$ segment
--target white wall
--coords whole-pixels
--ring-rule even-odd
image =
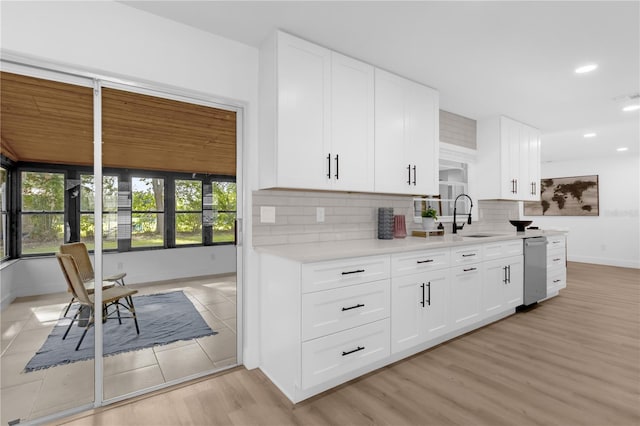
[[[601,158],[560,161],[542,164],[541,173],[543,178],[595,175],[599,175],[599,216],[578,217],[566,216],[532,216],[523,218],[533,220],[535,225],[546,228],[568,229],[568,260],[573,261],[636,268],[640,268],[640,157],[621,153],[616,156]]]
[[[243,196],[246,200],[257,187],[257,112],[258,84],[258,53],[257,49],[155,16],[115,2],[59,2],[55,1],[35,2],[1,2],[1,46],[4,52],[34,57],[83,69],[96,70],[105,74],[123,76],[131,79],[173,86],[206,94],[219,99],[224,98],[244,104],[244,164]],[[244,290],[244,363],[250,368],[258,365],[258,292],[255,254],[251,249],[251,203],[241,200],[243,207],[244,227],[248,232],[244,236]]]

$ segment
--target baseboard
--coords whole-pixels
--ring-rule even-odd
[[[588,263],[611,266],[630,268],[640,269],[640,261],[636,260],[626,259],[618,259],[606,258],[583,256],[569,256],[567,260],[571,262]]]

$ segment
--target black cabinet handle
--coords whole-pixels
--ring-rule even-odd
[[[408,170],[408,179],[407,184],[410,185],[411,185],[411,165],[409,164],[407,168]]]
[[[430,307],[431,291],[431,284],[429,281],[427,284],[428,291],[427,302],[427,303]]]
[[[478,268],[473,267],[471,268],[463,269],[464,272],[467,272],[476,270]]]
[[[506,266],[504,267],[503,268],[504,275],[503,282],[506,286],[507,282],[507,267]]]
[[[469,254],[463,254],[462,257],[469,257],[476,256],[476,253],[473,253]]]
[[[417,177],[416,170],[416,165],[414,165],[413,168],[413,175],[414,173],[413,182],[414,187],[416,184],[416,175]]]
[[[531,195],[535,195],[536,193],[536,182],[531,182]]]
[[[353,274],[366,272],[365,271],[364,269],[359,269],[361,270],[357,270],[344,272],[340,273],[343,275],[348,275]]]
[[[331,179],[331,154],[329,153],[327,157],[328,165],[328,169],[327,178],[330,179]]]
[[[557,261],[561,260],[561,258],[554,258],[553,260],[554,262]]]
[[[421,303],[422,307],[425,307],[425,284],[423,283],[421,284],[422,294],[422,299]]]
[[[335,158],[336,164],[336,172],[335,177],[337,181],[339,178],[339,155],[337,154]]]
[[[359,345],[356,349],[349,351],[344,351],[342,352],[342,356],[344,356],[360,351],[365,349],[365,347],[361,347]]]
[[[515,194],[516,193],[515,184],[515,179],[512,179],[511,184],[512,182],[512,190],[511,192]]]
[[[507,277],[508,283],[511,283],[511,265],[508,265],[507,267],[508,275],[508,279]]]
[[[365,305],[363,304],[359,304],[349,307],[342,307],[342,311],[346,311],[363,307],[365,307]]]
[[[432,259],[428,259],[426,260],[418,261],[416,262],[417,264],[430,263],[435,261]]]
[[[562,281],[561,280],[561,279],[557,279],[552,282],[555,283]]]

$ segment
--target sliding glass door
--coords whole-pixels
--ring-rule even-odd
[[[2,265],[2,295],[10,294],[11,302],[2,307],[2,422],[32,420],[123,399],[236,365],[238,361],[237,296],[238,230],[235,223],[242,209],[239,135],[241,110],[204,99],[146,87],[112,83],[103,78],[78,78],[64,74],[60,81],[43,77],[44,72],[13,65],[20,73],[3,72],[2,127],[3,262],[20,259],[20,268]],[[72,290],[75,277],[82,283],[85,295]],[[34,123],[45,116],[49,120],[38,125],[20,126],[19,122]],[[68,253],[73,262],[65,264],[59,252]],[[22,84],[11,98],[10,84]],[[26,78],[25,69],[36,76]]]

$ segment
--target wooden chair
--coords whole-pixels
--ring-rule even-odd
[[[72,255],[79,269],[80,275],[90,295],[93,293],[94,285],[94,270],[85,243],[79,242],[63,244],[60,247],[60,253]],[[123,272],[105,277],[103,279],[103,283],[106,282],[103,286],[103,290],[107,288],[113,287],[114,283],[121,285],[124,285],[124,278],[127,274]],[[75,300],[75,297],[72,297],[64,312],[63,316],[66,316],[71,306]]]
[[[94,301],[94,295],[88,293],[76,262],[70,254],[57,253],[56,256],[71,292],[76,300],[80,303],[80,307],[72,319],[62,339],[66,338],[74,322],[79,321],[78,317],[84,309],[90,309],[90,315],[82,335],[75,349],[77,351],[90,327],[94,324],[96,307]],[[123,286],[113,286],[103,290],[102,294],[103,298],[102,305],[102,321],[104,322],[109,319],[115,319],[114,315],[115,313],[120,324],[122,324],[122,318],[133,318],[135,325],[137,334],[140,334],[138,323],[133,302],[132,295],[137,293],[137,290],[133,290]],[[121,316],[120,310],[120,306],[124,307],[130,312],[131,316],[127,317]]]

